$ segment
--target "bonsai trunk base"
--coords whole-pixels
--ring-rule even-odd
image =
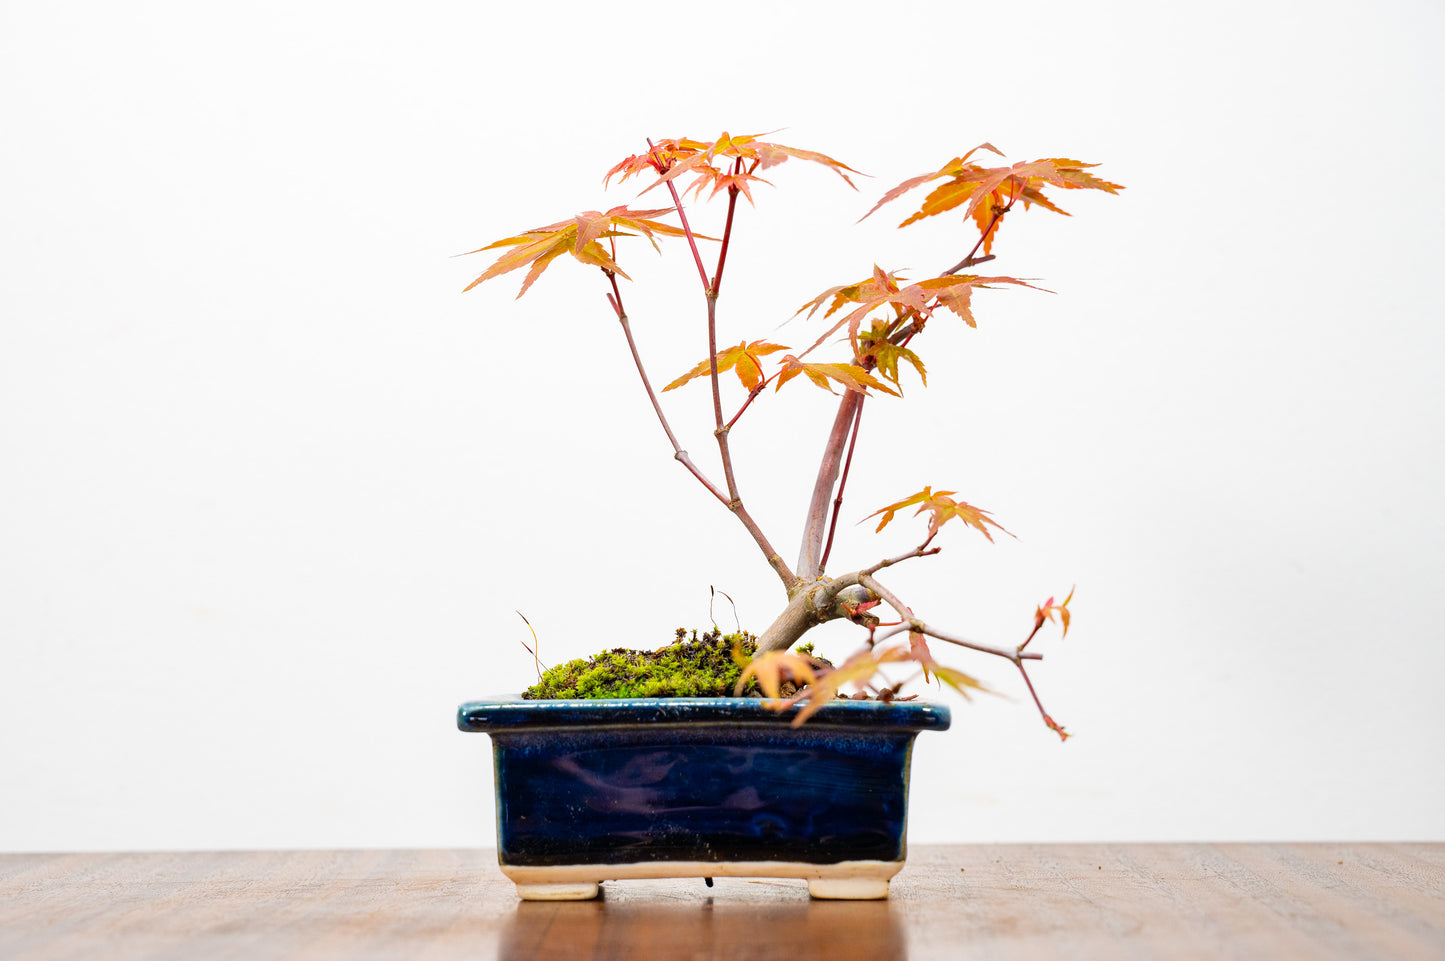
[[[461,730],[489,733],[493,742],[499,864],[524,900],[581,900],[595,897],[601,881],[669,877],[776,877],[805,879],[814,898],[879,899],[888,897],[890,879],[902,868],[906,850],[906,812],[912,743],[919,731],[946,729],[950,720],[947,707],[920,702],[832,701],[798,727],[791,726],[798,710],[771,711],[757,698],[665,698],[661,699],[537,700],[503,699],[461,705],[457,720]]]
[[[830,864],[770,861],[748,862],[718,862],[684,861],[602,865],[566,865],[539,867],[501,866],[502,873],[515,883],[518,895],[522,900],[537,901],[589,900],[598,896],[600,883],[607,880],[733,877],[758,878],[794,878],[807,880],[810,896],[819,899],[850,900],[884,900],[889,896],[890,879],[904,866],[901,861],[847,861]]]

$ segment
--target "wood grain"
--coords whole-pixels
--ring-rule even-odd
[[[1445,844],[1128,844],[948,846],[914,848],[888,902],[810,902],[804,882],[719,879],[711,890],[696,880],[610,882],[599,902],[520,903],[488,851],[448,850],[0,855],[0,957],[7,961],[173,959],[506,959],[510,961],[610,959],[869,959],[1205,959],[1445,959]]]

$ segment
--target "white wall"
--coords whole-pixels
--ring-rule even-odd
[[[1078,583],[1075,628],[1034,673],[1051,711],[1078,734],[1063,746],[1042,727],[1006,663],[963,661],[1011,697],[955,705],[955,729],[919,740],[912,840],[1445,838],[1442,750],[1442,356],[1441,7],[1435,2],[1170,4],[1041,2],[1014,13],[969,3],[667,4],[315,4],[8,4],[0,12],[0,183],[0,850],[491,844],[489,745],[452,728],[456,703],[530,681],[523,610],[551,663],[614,643],[650,646],[707,621],[710,584],[735,597],[745,625],[760,630],[782,595],[743,534],[673,462],[636,386],[595,276],[561,261],[521,302],[517,275],[459,294],[488,261],[451,255],[580,210],[633,201],[632,185],[603,194],[600,174],[649,137],[771,131],[875,175],[856,196],[828,172],[788,163],[740,219],[722,307],[723,338],[808,339],[806,326],[777,327],[801,301],[873,264],[937,270],[963,254],[949,223],[894,232],[897,215],[850,226],[885,188],[988,139],[1015,159],[1073,155],[1129,187],[1120,197],[1069,194],[1070,219],[1038,211],[1008,223],[996,267],[1057,291],[980,294],[980,329],[944,328],[929,352],[931,386],[905,407],[872,402],[848,520],[931,482],[988,508],[1020,538],[993,545],[961,532],[892,581],[925,617],[1001,644],[1019,640],[1036,602]],[[801,389],[777,406],[809,426],[802,442],[752,419],[737,431],[744,494],[790,554],[828,399]],[[701,358],[700,303],[684,248],[634,254],[629,305],[655,376],[666,380]],[[833,568],[907,548],[916,527],[877,536],[849,526]],[[674,407],[693,454],[713,464],[700,387]],[[852,635],[833,631],[823,652],[845,655]]]

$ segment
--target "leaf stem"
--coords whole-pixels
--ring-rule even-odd
[[[761,382],[749,392],[748,396],[740,408],[728,422],[726,426],[729,430],[733,427],[757,396],[761,394],[763,390],[776,374]]]
[[[947,276],[952,275],[963,269],[995,259],[995,255],[989,254],[982,257],[974,257],[983,245],[1003,216],[1011,209],[1021,192],[1016,192],[1014,188],[1016,183],[1015,178],[1011,176],[1009,180],[1011,187],[1011,195],[1008,204],[1000,209],[995,209],[989,224],[967,256],[957,264],[939,276]]]

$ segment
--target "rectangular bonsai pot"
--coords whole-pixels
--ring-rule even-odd
[[[630,878],[741,876],[807,878],[814,897],[886,898],[889,880],[902,866],[906,850],[906,808],[912,743],[918,731],[947,729],[951,718],[946,706],[915,702],[833,701],[797,728],[790,726],[797,709],[774,712],[754,698],[668,698],[664,699],[548,700],[499,699],[462,704],[457,715],[461,731],[490,733],[494,752],[499,863],[524,899],[581,899],[596,896],[599,881]]]

